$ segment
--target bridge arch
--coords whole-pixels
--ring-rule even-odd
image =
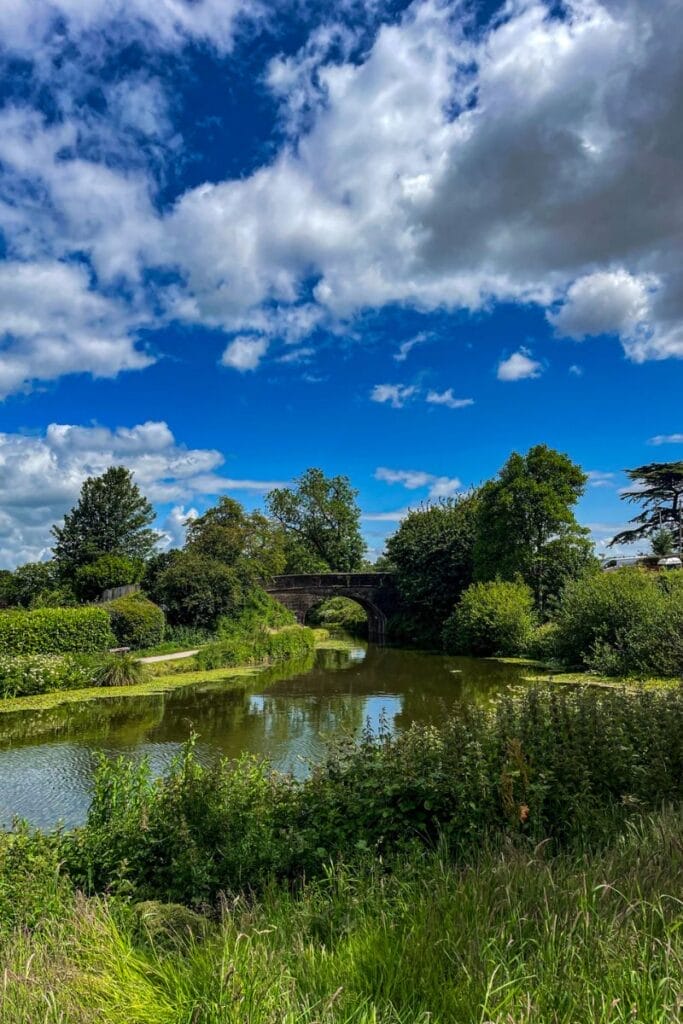
[[[274,577],[266,588],[270,594],[293,612],[299,622],[303,624],[309,611],[323,600],[333,597],[346,597],[358,603],[366,612],[368,619],[368,635],[371,642],[381,644],[385,643],[388,614],[391,610],[391,573],[329,573],[325,574],[300,574]]]

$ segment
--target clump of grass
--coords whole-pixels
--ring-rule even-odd
[[[288,886],[270,886],[258,903],[240,896],[226,903],[205,925],[178,923],[176,907],[153,907],[155,917],[166,915],[159,942],[154,931],[140,928],[140,910],[128,902],[62,895],[62,907],[31,930],[17,926],[0,932],[0,1019],[3,1024],[75,1022],[79,1024],[274,1024],[625,1024],[668,1024],[681,1019],[683,963],[681,813],[673,810],[633,821],[604,850],[549,856],[548,847],[491,846],[466,868],[457,868],[447,848],[426,855],[414,850],[388,866],[329,866],[325,876],[295,892]],[[168,926],[180,934],[183,941],[169,941]]]
[[[95,684],[104,687],[133,686],[146,682],[150,674],[146,665],[142,664],[135,656],[127,653],[110,655],[103,659],[96,670],[95,679]]]

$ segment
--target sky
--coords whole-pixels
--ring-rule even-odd
[[[0,567],[49,557],[51,526],[75,503],[83,479],[113,464],[127,464],[156,507],[165,545],[182,544],[185,523],[225,493],[258,508],[266,492],[313,466],[348,475],[357,489],[370,556],[375,558],[410,506],[455,494],[495,474],[510,453],[543,442],[566,452],[590,474],[578,511],[601,550],[632,512],[621,499],[625,467],[683,458],[683,21],[678,0],[479,0],[337,0],[336,4],[282,0],[1,0],[0,28]]]

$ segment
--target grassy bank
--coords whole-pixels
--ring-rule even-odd
[[[14,902],[0,929],[0,1020],[5,1024],[259,1024],[632,1024],[668,1024],[680,1018],[682,1005],[683,941],[680,894],[683,890],[682,816],[672,811],[634,820],[611,844],[590,856],[580,852],[549,857],[545,846],[483,850],[470,867],[458,869],[448,854],[409,854],[388,866],[330,867],[324,877],[295,893],[273,885],[256,902],[242,897],[226,901],[210,920],[173,906],[77,896],[55,870],[53,855],[46,849],[14,874],[14,884],[0,892]]]

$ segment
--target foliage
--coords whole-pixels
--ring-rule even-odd
[[[144,560],[151,555],[159,537],[150,527],[155,517],[154,509],[135,484],[130,470],[120,466],[110,468],[99,477],[90,477],[83,483],[78,503],[65,517],[63,526],[53,526],[52,532],[55,538],[54,557],[61,576],[66,579],[72,578],[79,567],[98,560],[102,555],[113,554]]]
[[[75,883],[86,888],[133,887],[141,897],[196,904],[245,887],[260,888],[273,878],[320,877],[337,857],[355,859],[365,854],[390,856],[414,842],[446,841],[456,856],[469,858],[494,836],[522,837],[533,843],[550,838],[559,843],[591,841],[608,834],[636,808],[643,811],[683,797],[683,691],[625,693],[584,688],[576,692],[536,689],[503,700],[493,709],[471,707],[435,726],[416,726],[397,736],[367,734],[359,744],[340,743],[304,780],[273,772],[268,762],[251,757],[202,765],[189,748],[164,779],[154,782],[146,764],[100,762],[89,820],[64,856]]]
[[[651,536],[651,553],[659,558],[665,558],[673,555],[675,549],[673,536],[670,530],[664,529],[659,529]]]
[[[53,691],[87,688],[93,684],[97,671],[96,661],[92,657],[83,656],[47,654],[11,655],[2,654],[0,658],[0,697],[5,698],[37,695]]]
[[[554,662],[557,658],[557,640],[558,628],[555,622],[547,622],[539,625],[534,628],[527,643],[525,652],[531,659],[546,663]]]
[[[450,652],[480,656],[505,655],[516,655],[524,652],[530,640],[535,622],[533,595],[525,583],[495,580],[491,582],[472,584],[463,594],[457,606],[444,625],[443,640],[445,649]]]
[[[295,889],[273,885],[258,901],[252,897],[231,901],[217,920],[156,901],[128,905],[115,898],[83,900],[59,871],[59,839],[32,835],[0,838],[0,958],[4,964],[2,1024],[62,1021],[105,1024],[218,1024],[292,1022],[299,1024],[424,1024],[428,1022],[547,1024],[668,1024],[680,1018],[680,979],[683,966],[683,939],[677,895],[683,888],[680,814],[672,811],[638,818],[603,849],[552,854],[546,844],[534,849],[507,845],[484,850],[467,867],[455,866],[447,848],[427,854],[414,850],[389,865],[330,865],[324,877]]]
[[[307,623],[312,626],[320,626],[324,628],[340,630],[355,636],[368,637],[368,627],[367,612],[355,601],[342,597],[335,597],[326,600],[310,611],[307,617]]]
[[[106,687],[128,686],[139,685],[149,678],[149,669],[133,656],[125,654],[111,654],[102,659],[97,668],[94,680],[95,685]]]
[[[164,636],[165,620],[163,610],[141,594],[130,594],[108,602],[103,606],[108,613],[111,621],[111,627],[119,645],[136,649],[153,646],[161,642]]]
[[[140,583],[144,570],[144,562],[140,559],[134,559],[124,555],[112,553],[103,555],[93,562],[79,567],[75,572],[74,587],[80,598],[85,601],[99,599],[105,590]]]
[[[473,558],[479,493],[475,491],[463,497],[446,499],[411,511],[386,545],[387,557],[395,575],[396,586],[401,600],[402,616],[408,630],[407,639],[413,639],[424,644],[435,646],[439,644],[444,623],[463,591],[472,582]],[[404,639],[399,632],[399,621],[394,617],[391,635],[397,639]]]
[[[233,666],[300,659],[304,658],[313,651],[315,644],[314,632],[307,628],[295,625],[285,627],[275,632],[263,629],[252,632],[235,632],[202,648],[196,656],[197,667],[207,670]]]
[[[270,628],[274,629],[296,624],[295,615],[283,605],[260,588],[255,587],[248,592],[235,615],[231,617],[225,616],[218,620],[216,627],[216,633],[219,638],[226,638],[237,634],[248,634]]]
[[[103,651],[114,645],[115,638],[111,630],[109,616],[103,608],[82,607],[78,608],[45,608],[29,611],[11,610],[0,612],[0,650],[9,653],[23,654],[42,653],[91,652]]]
[[[683,551],[683,460],[678,462],[649,464],[625,471],[635,486],[632,490],[623,492],[621,496],[626,502],[641,504],[644,510],[630,520],[635,526],[617,534],[611,541],[610,545],[627,544],[666,531],[670,534],[672,544],[679,550]]]
[[[567,579],[571,579],[597,563],[586,530],[578,525],[571,508],[583,493],[587,479],[586,474],[565,455],[543,445],[536,445],[524,456],[513,452],[495,479],[481,487],[476,543],[474,552],[475,580],[486,581],[497,579],[514,580],[518,575],[531,587],[537,607],[543,616],[557,600]]]
[[[234,569],[214,559],[189,552],[179,552],[159,575],[152,594],[165,611],[170,624],[202,629],[213,629],[220,616],[233,614],[241,605],[244,597],[242,582]]]
[[[557,654],[562,661],[573,666],[584,666],[606,675],[674,676],[683,673],[683,578],[674,573],[664,575],[637,568],[624,568],[613,572],[590,575],[567,585],[557,617]]]
[[[285,539],[282,529],[259,512],[246,513],[240,503],[231,498],[223,496],[219,500],[218,504],[190,522],[187,529],[186,549],[191,552],[223,563],[237,570],[244,579],[264,581],[283,572],[285,567]]]
[[[56,566],[53,561],[27,563],[18,567],[4,578],[2,587],[4,603],[9,606],[20,606],[28,609],[45,593],[54,590],[58,584]]]
[[[295,487],[274,489],[265,497],[269,513],[283,528],[288,546],[286,572],[324,571],[352,571],[361,567],[365,550],[360,531],[360,511],[356,501],[357,493],[346,476],[326,477],[320,469],[311,468],[295,481]]]

